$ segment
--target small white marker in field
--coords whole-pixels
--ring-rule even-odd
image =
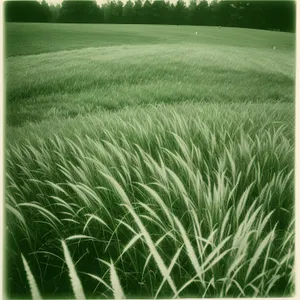
[[[197,31],[195,32],[196,34],[197,36]]]
[[[273,46],[273,50],[276,50],[276,46]]]

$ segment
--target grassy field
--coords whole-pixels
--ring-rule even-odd
[[[294,128],[295,38],[294,34],[231,28],[175,26],[118,25],[6,24],[6,173],[7,291],[9,298],[40,296],[46,298],[69,297],[84,298],[141,298],[291,296],[294,292]]]
[[[5,35],[7,56],[27,55],[63,51],[82,49],[89,47],[101,47],[127,45],[151,45],[168,44],[175,45],[189,43],[229,46],[257,48],[270,48],[275,44],[279,44],[282,50],[292,50],[295,46],[295,36],[291,33],[282,33],[267,31],[236,28],[233,30],[230,28],[206,27],[175,26],[153,25],[131,25],[103,24],[99,25],[65,24],[30,24],[10,23],[6,25],[6,31]],[[197,30],[197,36],[194,35]]]

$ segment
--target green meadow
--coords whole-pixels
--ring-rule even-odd
[[[145,25],[24,24],[7,23],[5,27],[6,51],[5,69],[6,95],[6,290],[9,298],[117,298],[249,297],[290,296],[294,294],[294,120],[295,74],[295,35],[291,33],[235,28]]]

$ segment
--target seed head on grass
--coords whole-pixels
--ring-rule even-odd
[[[42,299],[37,285],[33,275],[26,260],[23,255],[22,253],[21,255],[23,263],[26,273],[30,288],[31,294],[33,300],[37,300]]]
[[[69,270],[69,275],[71,282],[72,288],[76,299],[80,300],[85,299],[86,299],[85,296],[81,282],[78,276],[74,265],[70,254],[67,246],[64,240],[61,240],[65,259],[65,260]]]
[[[124,299],[126,298],[123,292],[123,290],[120,283],[119,278],[118,276],[112,260],[111,259],[110,268],[110,277],[111,285],[113,290],[114,298],[117,299]]]

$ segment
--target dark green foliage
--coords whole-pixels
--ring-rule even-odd
[[[124,20],[125,23],[129,24],[133,23],[134,10],[134,6],[133,2],[129,0],[125,5],[122,12],[122,16]]]
[[[97,5],[96,1],[63,1],[62,5],[58,19],[58,22],[67,23],[97,23],[102,22],[103,18],[102,17],[101,11]]]
[[[104,23],[123,23],[123,14],[122,16],[123,10],[123,6],[124,6],[123,2],[119,0],[118,2],[114,1],[112,1],[105,5],[103,5],[104,21]]]
[[[13,1],[4,1],[5,20],[9,22],[46,22],[50,21],[50,12],[48,4],[44,0],[41,4],[36,1],[18,1],[13,0]]]
[[[168,8],[167,4],[163,1],[159,0],[155,0],[152,4],[152,20],[154,24],[163,24],[167,23]]]
[[[296,13],[296,2],[291,0],[279,1],[247,1],[213,0],[209,4],[207,0],[192,0],[187,7],[186,1],[178,0],[175,4],[161,0],[147,1],[137,0],[134,2],[129,0],[125,3],[113,0],[99,6],[95,0],[64,0],[61,6],[49,6],[45,0],[41,4],[36,1],[6,1],[5,9],[6,13],[6,21],[13,22],[51,22],[74,23],[104,23],[151,24],[195,25],[208,26],[223,26],[286,31],[295,31]]]
[[[134,23],[143,23],[143,4],[141,0],[136,0],[134,4]]]
[[[49,6],[51,17],[50,22],[56,22],[59,16],[61,7],[60,5],[50,5],[50,8]]]

